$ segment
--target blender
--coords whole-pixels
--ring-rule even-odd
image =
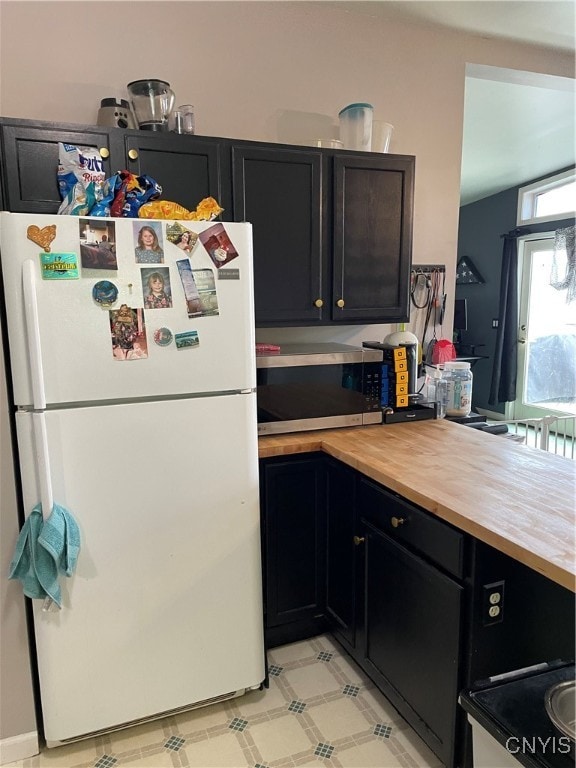
[[[126,86],[130,97],[130,102],[140,129],[154,131],[168,131],[168,118],[174,105],[175,95],[168,82],[155,79],[133,81]]]

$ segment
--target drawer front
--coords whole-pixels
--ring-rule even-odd
[[[423,555],[448,572],[460,579],[464,577],[464,547],[465,535],[448,524],[434,517],[429,513],[400,498],[384,488],[367,480],[361,479],[359,493],[359,508],[362,519],[367,521],[401,544]]]

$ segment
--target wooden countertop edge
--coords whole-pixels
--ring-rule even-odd
[[[316,434],[295,433],[294,435],[282,435],[281,445],[276,445],[263,443],[259,445],[259,458],[315,452],[323,452],[360,472],[367,477],[382,484],[459,529],[531,568],[547,578],[576,593],[576,580],[573,574],[564,568],[513,542],[493,529],[462,515],[399,481],[389,474],[383,472],[379,461],[368,457],[358,458],[330,441],[330,433]]]

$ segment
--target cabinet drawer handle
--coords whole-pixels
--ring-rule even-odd
[[[391,523],[394,528],[396,528],[405,523],[405,519],[403,518],[398,518],[394,516],[391,519]]]
[[[104,159],[107,159],[110,155],[109,149],[106,147],[101,147],[103,148],[99,148],[99,152],[100,156]]]
[[[135,149],[130,149],[128,152],[128,157],[132,160],[136,160],[138,157],[138,151]]]
[[[322,299],[318,299],[314,301],[314,303],[315,307],[319,308],[323,307],[323,301]]]
[[[362,537],[354,536],[353,539],[354,544],[357,546],[363,543],[364,543],[365,539],[366,538]]]
[[[343,308],[345,305],[345,301],[342,299],[338,299],[336,302],[336,306],[340,308]]]

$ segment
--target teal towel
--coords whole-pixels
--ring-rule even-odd
[[[38,540],[41,545],[52,557],[59,571],[64,573],[68,577],[72,575],[75,569],[80,547],[80,534],[77,523],[71,513],[61,506],[54,505],[51,514],[42,527]]]
[[[22,581],[24,594],[31,598],[49,598],[60,607],[62,602],[60,585],[58,579],[59,573],[64,573],[68,576],[73,574],[80,548],[80,536],[78,527],[71,513],[55,504],[48,520],[43,521],[41,504],[32,509],[20,532],[10,567],[9,578]]]

